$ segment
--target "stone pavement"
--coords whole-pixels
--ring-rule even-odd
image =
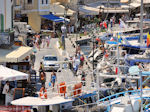
[[[87,59],[86,58],[85,56],[85,62],[82,70],[85,71],[86,75],[87,73],[86,80],[86,86],[89,87],[90,87],[93,80],[94,80],[92,75],[93,75],[92,71],[92,67],[90,63],[90,66],[89,63]],[[76,48],[72,46],[74,45],[72,44],[76,43],[73,41],[77,41],[74,39],[76,37],[72,35],[69,35],[68,38],[65,39],[66,48],[67,56],[69,53],[69,56],[74,56],[75,54]],[[81,80],[81,78],[82,77],[78,76],[78,79]],[[86,88],[88,92],[88,90],[90,88]],[[88,36],[87,38],[89,38]],[[85,38],[86,40],[86,37]],[[82,51],[81,52],[82,54]],[[87,63],[89,64],[86,64]]]

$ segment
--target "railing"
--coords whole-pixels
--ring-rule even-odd
[[[87,94],[87,92],[85,88],[88,86],[84,87],[82,84],[82,87],[78,89],[74,89],[74,85],[80,83],[85,83],[85,81],[80,81],[77,83],[76,81],[72,81],[74,82],[71,82],[65,85],[59,86],[60,85],[53,87],[55,88],[51,87],[53,88],[49,88],[47,89],[48,93],[47,91],[49,98],[51,97],[58,96],[63,96],[65,98],[73,98],[84,95],[85,94]],[[64,95],[64,93],[60,93],[60,88],[63,88],[61,87],[66,87],[66,91]],[[90,88],[88,89],[90,93],[92,93],[96,90],[93,88],[92,90],[92,86],[87,88]],[[75,95],[74,96],[74,92],[78,92],[77,91],[81,91],[82,92],[78,94],[78,93]]]
[[[100,103],[103,104],[108,105],[108,101],[107,103],[108,100],[110,102],[109,105],[111,105],[111,100],[112,101],[113,101],[121,96],[122,97],[128,94],[129,95],[135,95],[135,94],[139,95],[140,97],[139,92],[140,94],[140,90],[130,90],[132,91],[127,91],[118,93],[107,97],[103,98],[99,100],[98,101],[100,105]],[[144,92],[146,90],[150,91],[150,89],[143,89]]]

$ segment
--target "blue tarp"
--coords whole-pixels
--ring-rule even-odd
[[[135,59],[133,60],[129,60],[130,64],[130,66],[132,66],[137,62],[146,63],[150,63],[150,59]]]
[[[106,41],[107,44],[118,44],[118,42],[114,41]]]
[[[136,36],[132,37],[126,37],[127,40],[137,40],[141,37],[139,36]],[[144,34],[143,39],[147,39],[147,35],[145,35]]]
[[[63,22],[64,20],[64,19],[56,16],[52,14],[48,14],[50,15],[42,15],[40,16],[46,19],[50,20],[54,22]]]
[[[120,46],[124,47],[128,47],[137,49],[144,48],[142,49],[147,48],[149,47],[145,46],[136,46],[123,44]]]

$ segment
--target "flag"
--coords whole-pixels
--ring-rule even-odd
[[[148,32],[147,37],[147,47],[149,47],[150,45],[150,32]]]
[[[118,33],[118,42],[121,43],[122,43],[121,33]]]

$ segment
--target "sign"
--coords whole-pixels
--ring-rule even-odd
[[[17,99],[24,97],[25,92],[25,88],[15,88],[14,93],[14,97],[13,98],[14,100]]]

